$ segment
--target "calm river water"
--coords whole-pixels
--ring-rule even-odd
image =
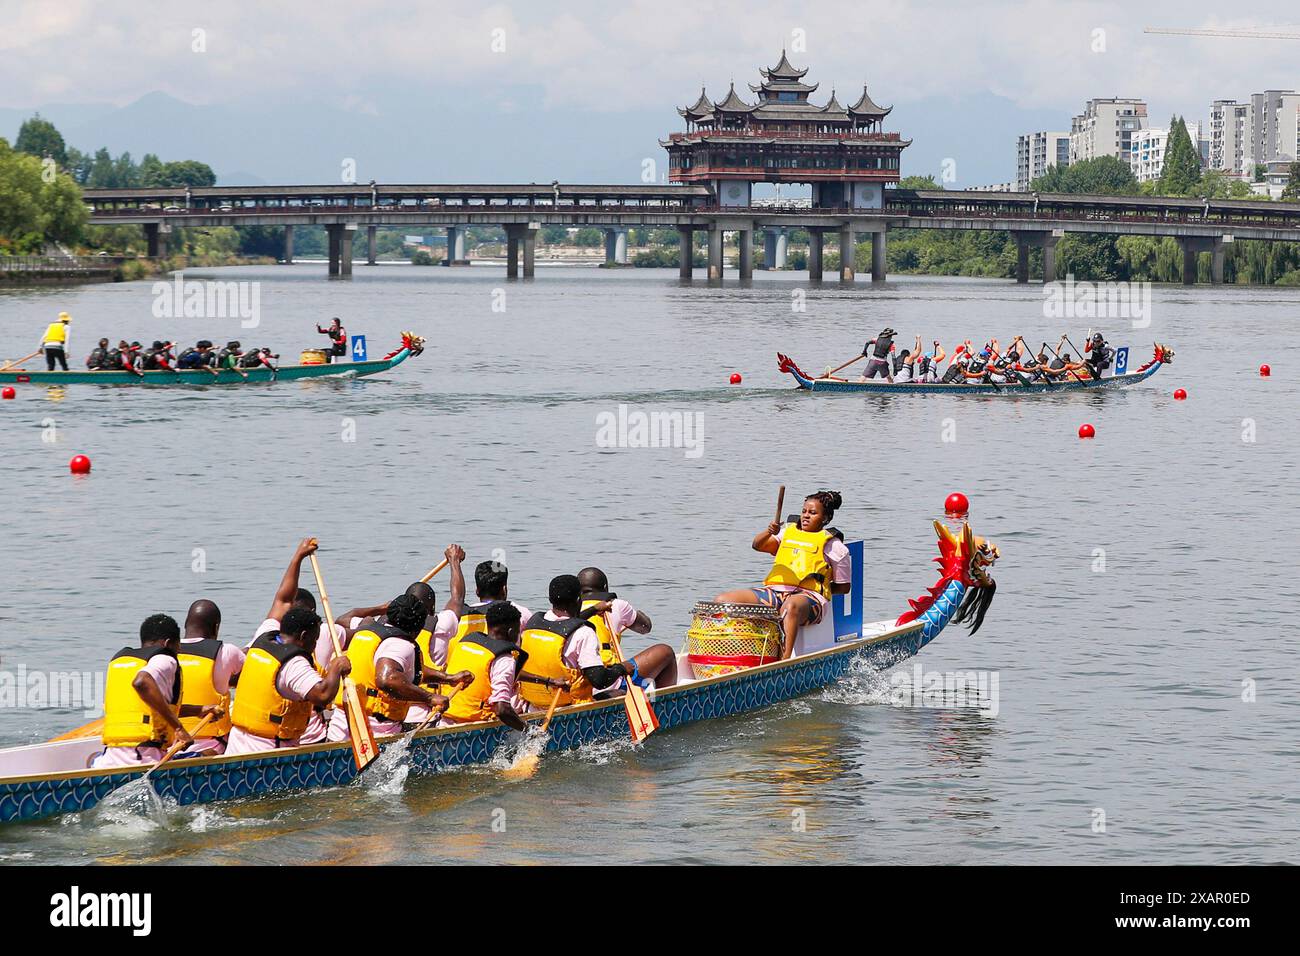
[[[882,325],[951,345],[960,337],[1054,339],[1067,322],[1045,318],[1040,287],[990,281],[910,278],[808,290],[795,273],[684,287],[672,271],[540,268],[535,281],[506,283],[499,268],[360,267],[351,282],[327,282],[322,264],[194,271],[189,275],[259,282],[260,326],[243,330],[236,319],[154,319],[150,282],[0,293],[0,343],[11,358],[29,352],[58,310],[71,311],[77,362],[98,337],[262,342],[289,358],[324,341],[313,326],[337,314],[380,355],[408,328],[429,338],[427,353],[378,378],[225,389],[69,388],[63,395],[26,385],[0,408],[0,476],[7,508],[0,554],[0,670],[97,671],[151,611],[182,615],[192,598],[210,596],[225,612],[224,638],[245,640],[262,618],[296,540],[314,533],[335,608],[387,599],[436,562],[447,541],[463,543],[472,563],[497,555],[511,567],[511,596],[540,609],[549,577],[593,563],[654,620],[654,638],[680,645],[694,600],[761,579],[766,563],[747,543],[770,520],[778,483],[798,497],[826,486],[845,495],[837,526],[867,541],[866,616],[892,617],[934,580],[932,520],[951,490],[970,496],[974,528],[1001,545],[997,600],[979,635],[954,628],[899,670],[988,672],[998,690],[982,707],[895,706],[888,674],[867,674],[759,713],[658,734],[637,751],[620,744],[547,757],[534,780],[515,784],[484,768],[404,781],[378,773],[357,787],[176,811],[167,825],[94,816],[0,828],[0,862],[666,862],[1241,863],[1295,861],[1300,850],[1300,699],[1296,692],[1296,446],[1297,378],[1280,347],[1300,331],[1300,290],[1155,287],[1151,328],[1096,322],[1141,365],[1155,338],[1177,349],[1176,362],[1143,385],[1120,392],[1029,399],[798,395],[775,367],[779,349],[814,371],[847,359]],[[602,448],[597,417],[620,406],[692,414],[698,448]],[[81,711],[8,707],[0,712],[0,747],[35,742],[84,722]],[[73,453],[93,457],[90,477],[67,474]],[[1095,441],[1075,437],[1083,421],[1097,426]],[[1092,322],[1068,322],[1075,343]]]

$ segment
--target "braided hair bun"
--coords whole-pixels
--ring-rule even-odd
[[[819,491],[808,496],[809,499],[816,499],[821,503],[825,514],[825,521],[829,521],[833,518],[834,512],[842,506],[843,502],[841,494],[835,491]]]

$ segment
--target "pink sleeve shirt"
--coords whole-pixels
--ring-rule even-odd
[[[239,673],[242,669],[246,654],[244,650],[229,642],[223,642],[214,664],[212,681],[217,694],[225,695],[230,692],[230,684],[231,678]]]
[[[567,642],[562,658],[567,667],[579,669],[602,666],[602,662],[599,651],[599,641],[595,630],[588,625],[578,629]],[[562,620],[552,611],[546,611],[545,618],[552,621]]]
[[[852,568],[851,557],[846,545],[836,537],[829,537],[826,542],[823,549],[827,561],[831,567],[833,583],[840,584],[852,583]],[[805,590],[790,585],[771,585],[775,590],[786,591]],[[828,602],[819,594],[809,591],[805,591],[824,606]],[[775,538],[779,541],[783,540],[785,526]]]
[[[167,654],[154,654],[141,669],[141,673],[147,673],[156,683],[164,698],[169,700],[179,665],[177,659]]]
[[[430,650],[432,660],[424,663],[442,671],[446,668],[449,643],[459,627],[459,616],[453,611],[449,609],[443,609],[437,613],[434,627],[431,631]]]
[[[322,679],[310,662],[302,656],[295,656],[282,666],[276,676],[276,691],[288,700],[301,701],[306,699],[307,694],[311,692]]]
[[[375,651],[374,659],[377,669],[379,660],[388,659],[395,661],[401,668],[407,679],[413,682],[417,680],[415,673],[415,663],[416,645],[411,641],[401,638],[390,637],[383,640]]]
[[[516,694],[516,667],[514,657],[509,653],[494,660],[489,670],[489,677],[491,693],[486,702],[489,705],[505,702],[513,705]]]

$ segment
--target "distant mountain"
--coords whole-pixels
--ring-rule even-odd
[[[673,103],[659,108],[610,113],[541,108],[538,88],[509,89],[452,93],[434,103],[424,96],[399,91],[355,109],[322,102],[271,101],[206,105],[192,105],[160,92],[150,93],[127,105],[57,104],[39,107],[39,112],[56,124],[69,144],[87,152],[105,146],[115,155],[128,150],[136,160],[150,151],[166,160],[197,159],[226,172],[218,176],[222,184],[341,182],[345,161],[355,161],[358,182],[521,182],[628,183],[641,181],[645,159],[652,159],[657,180],[666,175],[666,156],[657,139],[682,127]],[[897,103],[885,126],[914,140],[903,156],[903,174],[941,175],[945,158],[956,160],[957,181],[945,184],[953,189],[1014,179],[1016,135],[1034,129],[1068,129],[1068,112],[1026,111],[1000,96],[977,94],[958,99],[934,98]],[[12,141],[22,121],[38,110],[0,110],[0,133]]]

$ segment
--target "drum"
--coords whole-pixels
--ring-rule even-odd
[[[714,677],[778,660],[784,645],[777,608],[760,605],[714,603],[700,601],[695,606],[691,625],[687,633],[685,651],[695,677],[701,679]]]
[[[301,352],[300,365],[323,365],[328,363],[328,354],[325,350],[317,349],[308,349]]]

